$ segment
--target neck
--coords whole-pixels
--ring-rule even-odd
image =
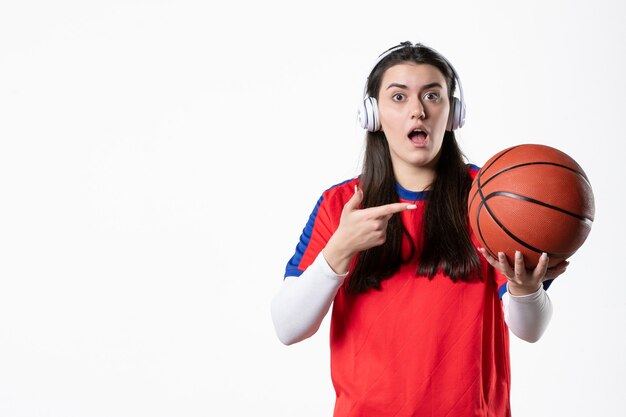
[[[419,192],[428,190],[431,186],[436,176],[435,168],[425,167],[400,167],[394,166],[394,174],[398,183],[404,188],[410,191]]]

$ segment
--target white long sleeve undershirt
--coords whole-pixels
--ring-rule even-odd
[[[314,262],[298,277],[289,276],[284,279],[281,287],[271,303],[271,312],[274,325],[279,340],[284,344],[289,345],[303,340],[315,334],[328,311],[337,292],[347,275],[337,275],[330,267],[321,252]]]
[[[294,344],[312,336],[318,330],[346,276],[335,274],[324,258],[321,252],[313,263],[298,277],[286,277],[271,303],[271,314],[276,333],[280,341],[286,345]],[[523,296],[513,296],[507,292],[502,297],[505,321],[512,332],[521,339],[532,343],[538,341],[548,325],[552,315],[552,304],[545,290],[541,287],[537,292]]]
[[[542,286],[534,293],[522,296],[513,296],[507,291],[502,298],[505,321],[512,333],[519,338],[528,342],[533,343],[540,339],[547,327],[552,317],[553,309],[551,301],[547,293]]]

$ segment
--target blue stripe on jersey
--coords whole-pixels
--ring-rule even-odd
[[[422,201],[428,199],[429,192],[425,191],[417,192],[408,190],[403,187],[398,183],[396,183],[396,190],[400,199],[412,201]]]
[[[499,298],[502,299],[503,295],[506,293],[507,289],[507,285],[506,283],[502,285],[501,285],[498,291]],[[547,290],[550,286],[553,280],[554,279],[550,279],[543,282],[543,286],[544,290]]]
[[[466,164],[469,168],[473,170],[480,171],[481,168],[473,164],[469,163],[467,164]]]
[[[311,238],[316,217],[317,217],[318,210],[324,198],[322,195],[317,202],[301,234],[299,242],[296,247],[295,253],[287,264],[284,277],[291,276],[295,276],[297,277],[301,275],[303,271],[299,270],[298,267],[307,248]]]
[[[498,291],[499,298],[502,299],[503,295],[506,293],[507,289],[507,285],[506,283],[502,285],[501,285]]]
[[[314,224],[318,213],[319,208],[324,198],[324,194],[323,193],[317,202],[302,232],[294,254],[287,264],[284,277],[291,276],[299,277],[303,272],[298,268],[312,236]],[[342,185],[353,180],[355,178],[351,178],[340,183],[333,185],[325,191],[333,190],[332,189]]]

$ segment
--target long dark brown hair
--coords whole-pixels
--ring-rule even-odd
[[[471,184],[471,179],[464,156],[459,147],[453,131],[445,131],[436,169],[436,176],[429,189],[423,224],[424,237],[423,244],[414,241],[404,226],[399,214],[393,215],[388,222],[386,240],[384,244],[360,252],[347,283],[347,291],[351,293],[362,293],[372,288],[380,289],[382,281],[397,272],[402,264],[418,257],[420,262],[415,275],[431,278],[440,270],[453,280],[470,281],[479,277],[479,257],[470,239],[467,215],[467,199]],[[384,132],[367,132],[365,153],[360,181],[364,194],[363,207],[374,207],[399,201],[389,147]],[[367,89],[369,95],[377,99],[383,76],[387,69],[402,62],[433,65],[442,73],[447,83],[451,103],[457,83],[454,74],[447,61],[435,51],[422,45],[405,42],[406,46],[391,53],[376,65],[368,78]],[[408,238],[411,248],[409,255],[405,260],[402,256],[402,236]]]

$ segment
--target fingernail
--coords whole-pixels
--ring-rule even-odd
[[[358,191],[358,187],[355,183],[354,189],[355,195]]]
[[[548,257],[547,253],[543,252],[541,256],[543,259],[547,259]]]
[[[516,251],[515,253],[515,257],[517,258],[521,258],[522,255],[520,251]]]
[[[407,205],[406,208],[406,209],[411,210],[411,209],[415,209],[418,207],[414,204],[409,204],[411,205]]]

